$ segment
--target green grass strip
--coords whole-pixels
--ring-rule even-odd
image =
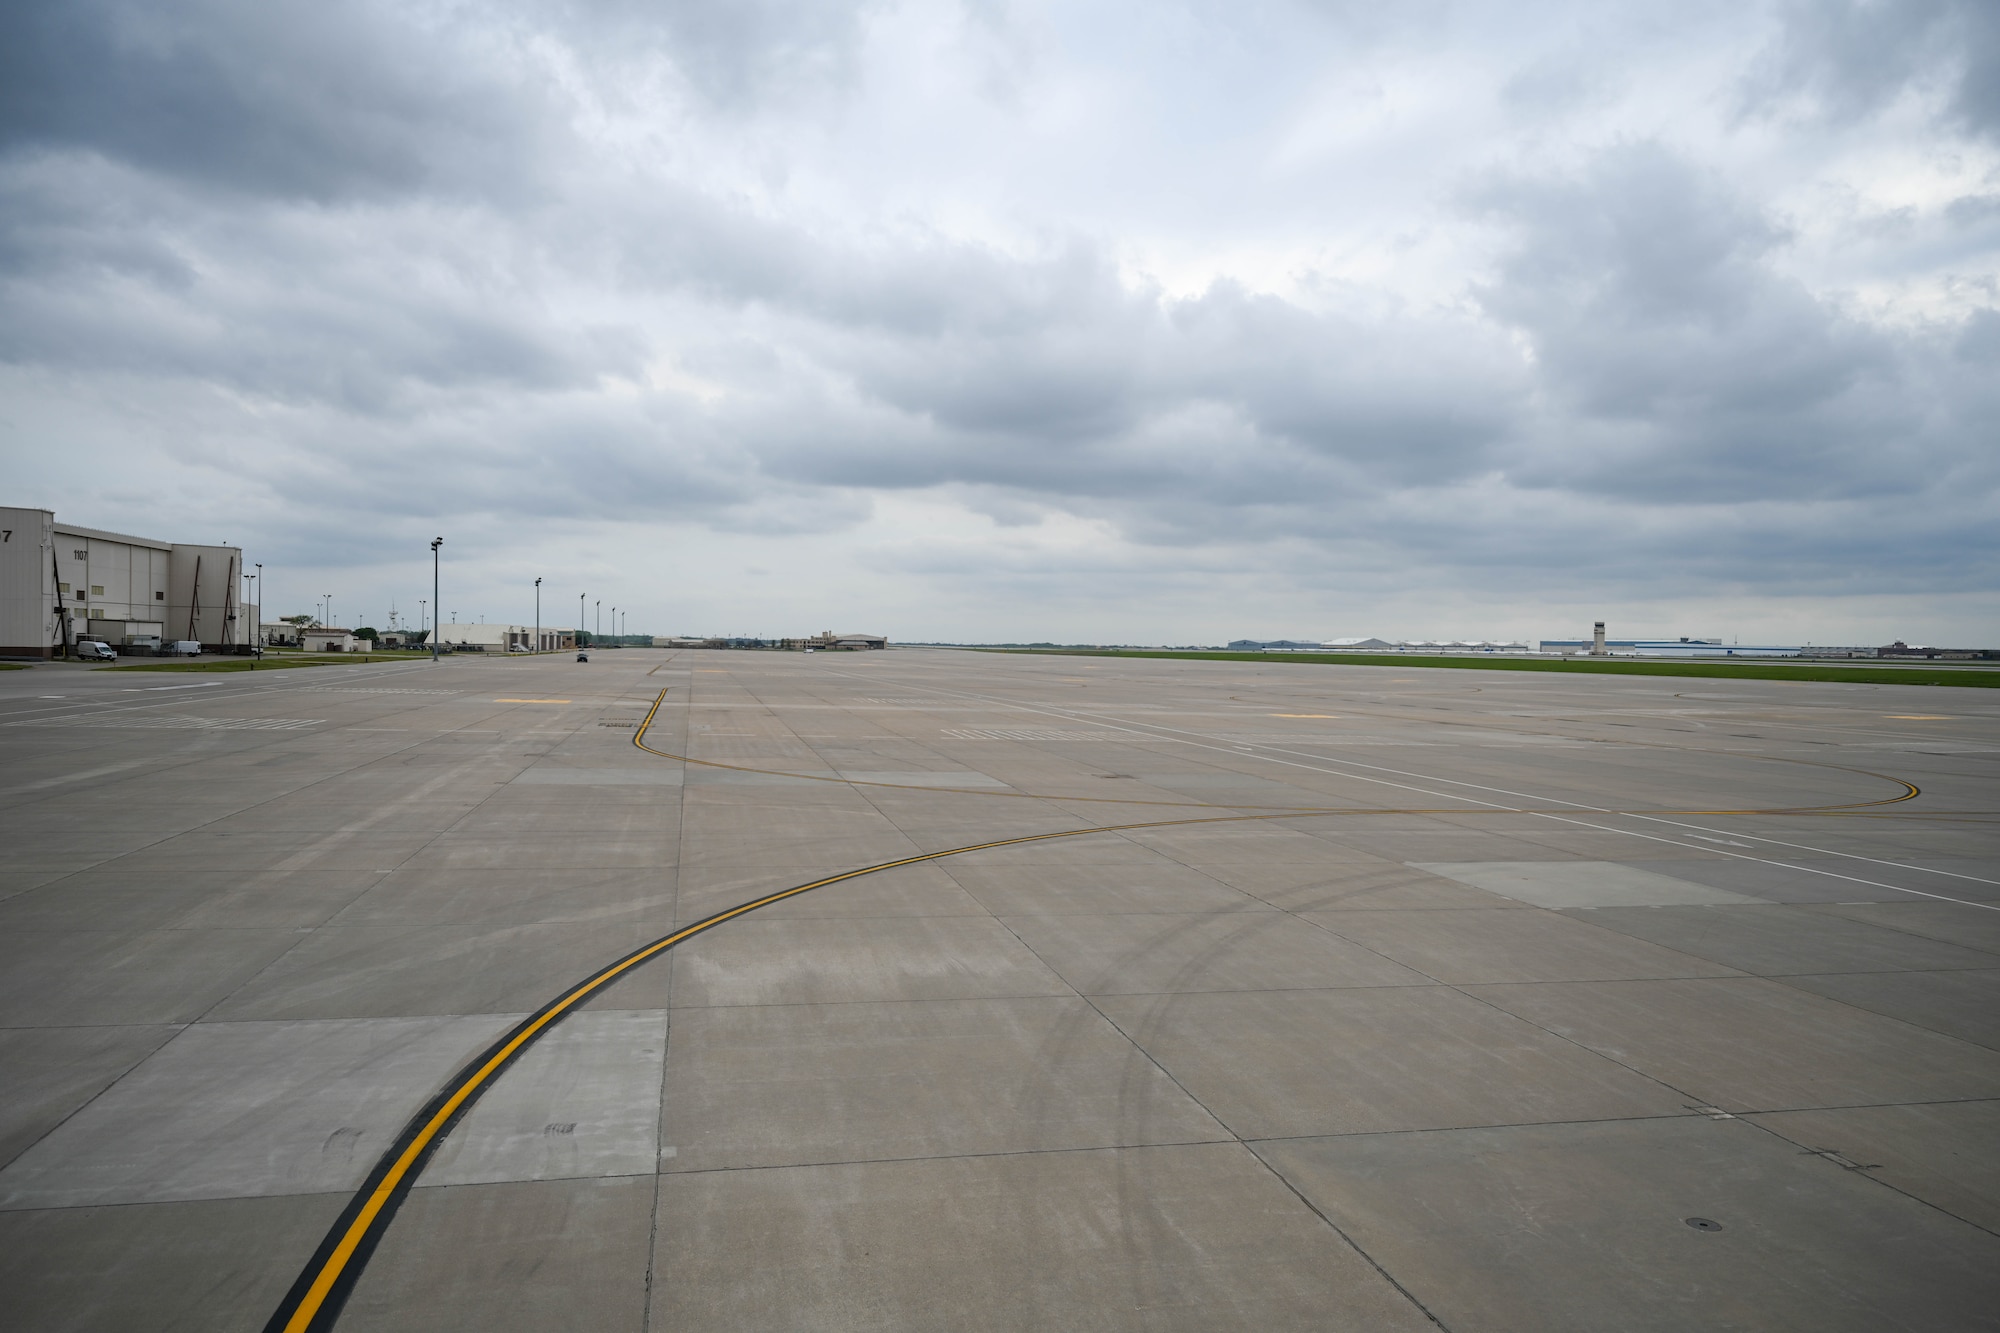
[[[1276,663],[1297,663],[1404,668],[1428,668],[1710,678],[2000,688],[2000,669],[1989,667],[1939,668],[1930,664],[1892,667],[1850,667],[1816,664],[1787,665],[1769,661],[1737,662],[1571,658],[1446,657],[1296,652],[1264,653],[1201,652],[1101,649],[980,648],[973,651],[1068,656]]]
[[[294,657],[255,659],[235,659],[211,662],[187,662],[153,661],[98,668],[102,671],[227,672],[297,668],[330,665],[353,665],[410,660],[400,656],[343,654],[317,658]]]

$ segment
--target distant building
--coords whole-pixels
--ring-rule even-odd
[[[829,630],[806,641],[807,646],[819,649],[836,650],[876,650],[885,649],[888,641],[885,636],[860,633],[835,634]]]
[[[1857,650],[1864,654],[1884,658],[1918,658],[1926,660],[2000,660],[2000,650],[1990,649],[1946,648],[1923,645],[1909,645],[1899,640],[1894,643],[1870,650]]]
[[[499,653],[536,651],[536,627],[510,624],[470,624],[448,623],[436,627],[438,645],[449,647],[456,652]],[[573,628],[544,626],[541,630],[540,651],[556,651],[576,648],[576,632]]]
[[[802,649],[828,651],[841,650],[878,650],[887,648],[888,641],[885,636],[862,633],[836,634],[830,630],[804,638],[766,638],[742,636],[651,636],[650,644],[657,648],[703,649],[768,650],[796,651]]]
[[[1798,657],[1804,650],[1797,645],[1742,645],[1724,644],[1722,640],[1682,637],[1674,639],[1628,640],[1605,639],[1604,647],[1605,654],[1619,656],[1698,658],[1761,657]],[[1545,654],[1576,655],[1593,653],[1593,639],[1540,640],[1540,651]]]
[[[1518,641],[1462,640],[1396,640],[1351,637],[1325,641],[1317,646],[1326,651],[1370,652],[1459,653],[1527,653],[1533,650],[1529,643]]]
[[[44,658],[61,655],[79,639],[96,637],[117,647],[148,641],[196,641],[213,650],[246,649],[254,640],[259,608],[244,605],[241,548],[172,542],[89,528],[57,520],[51,510],[0,506],[0,656]]]
[[[299,631],[297,637],[300,647],[307,651],[322,652],[348,652],[354,650],[357,642],[351,629],[328,627],[310,627]]]

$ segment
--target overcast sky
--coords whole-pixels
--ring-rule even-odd
[[[652,632],[880,631],[902,639],[1211,642],[1232,637],[1575,635],[1602,617],[1617,631],[1825,642],[2000,641],[2000,13],[1993,0],[1612,0],[843,3],[839,0],[293,3],[289,0],[0,0],[0,422],[10,503],[53,507],[64,520],[177,540],[238,542],[270,572],[267,613],[305,610],[331,591],[337,621],[378,623],[429,593],[428,539],[444,535],[445,617],[529,620],[539,574],[545,623],[573,622],[579,593]]]

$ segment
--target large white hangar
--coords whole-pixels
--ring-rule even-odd
[[[98,638],[117,646],[139,639],[193,640],[212,648],[246,645],[254,641],[259,607],[245,604],[242,553],[238,547],[171,542],[81,526],[59,520],[47,509],[0,506],[0,657],[57,657],[79,639]]]

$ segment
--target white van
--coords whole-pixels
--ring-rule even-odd
[[[198,657],[202,651],[200,641],[184,640],[162,643],[158,653],[163,656],[177,656]]]
[[[86,660],[116,660],[118,654],[105,642],[85,639],[77,641],[75,648],[76,656]]]

